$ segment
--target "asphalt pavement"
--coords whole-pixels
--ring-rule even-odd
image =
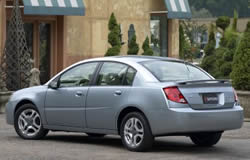
[[[120,136],[107,136],[103,138],[91,138],[84,134],[78,133],[50,132],[44,140],[32,141],[23,140],[17,136],[13,127],[6,124],[5,119],[5,115],[0,115],[0,160],[171,160],[207,160],[205,159],[214,160],[219,160],[223,159],[228,160],[238,160],[242,159],[246,160],[250,160],[250,122],[245,122],[243,128],[239,130],[225,132],[222,139],[215,147],[207,148],[198,147],[193,144],[188,137],[166,137],[156,138],[156,140],[151,151],[144,153],[136,153],[128,151],[124,148],[119,137]]]

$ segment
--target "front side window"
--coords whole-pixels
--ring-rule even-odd
[[[145,61],[147,62],[142,62],[142,65],[150,71],[158,80],[163,82],[166,81],[171,81],[190,80],[208,80],[212,78],[207,74],[198,68],[189,64],[186,64],[182,62],[166,61]]]
[[[125,77],[127,72],[128,66],[124,64],[109,62],[105,62],[102,67],[98,76],[97,81],[97,85],[100,86],[118,86],[123,85],[124,76]]]
[[[71,69],[63,74],[60,79],[60,87],[75,87],[84,86],[88,86],[92,78],[98,64],[99,63],[85,63],[87,64],[82,64],[78,66]]]

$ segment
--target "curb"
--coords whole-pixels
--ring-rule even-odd
[[[243,120],[245,121],[243,122],[250,122],[250,119],[249,118],[247,118]]]

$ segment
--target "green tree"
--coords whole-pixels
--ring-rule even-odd
[[[231,75],[231,77],[233,81],[233,85],[236,89],[243,90],[250,90],[250,42],[249,44],[250,38],[250,22],[248,22],[246,31],[245,31],[242,39],[240,42],[239,47],[236,52],[234,56],[233,65],[233,69]]]
[[[226,16],[223,16],[219,17],[216,21],[216,26],[220,28],[224,31],[226,30],[226,29],[230,24],[230,18]]]
[[[127,54],[130,55],[137,55],[139,50],[139,46],[136,41],[136,34],[134,34],[128,45],[128,50]]]
[[[148,36],[147,36],[142,46],[143,51],[144,51],[142,55],[145,55],[152,56],[154,53],[151,47],[150,48],[149,40]]]
[[[108,36],[108,41],[111,46],[107,51],[105,56],[114,56],[119,55],[121,47],[120,32],[120,28],[115,17],[114,13],[112,13],[109,21],[108,27],[110,32]]]

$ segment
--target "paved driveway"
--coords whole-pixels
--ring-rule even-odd
[[[216,147],[208,148],[195,147],[187,137],[169,137],[157,138],[152,150],[146,153],[135,153],[127,151],[123,146],[118,136],[108,136],[104,138],[90,138],[84,134],[66,133],[59,132],[55,133],[50,133],[45,140],[35,141],[26,141],[19,138],[16,134],[12,126],[6,125],[4,115],[0,115],[0,160],[163,160],[167,159],[182,160],[200,160],[207,159],[211,160],[216,159],[220,159],[231,160],[246,159],[250,160],[250,123],[245,123],[243,128],[241,130],[226,132],[220,142]]]

